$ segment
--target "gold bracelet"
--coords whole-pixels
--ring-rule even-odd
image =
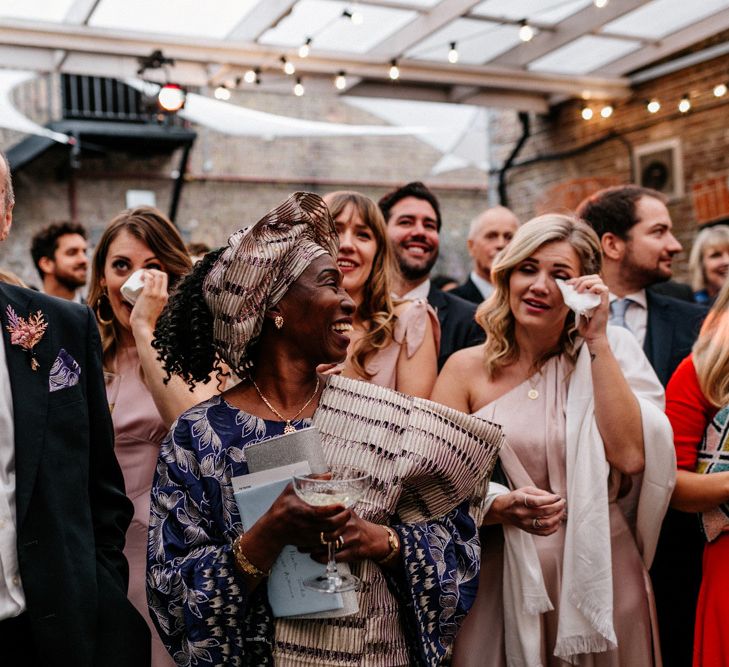
[[[243,573],[256,578],[261,578],[267,576],[270,572],[265,572],[252,563],[243,552],[240,544],[241,534],[233,541],[233,553],[236,565]]]
[[[389,553],[383,558],[375,562],[380,565],[386,565],[396,558],[400,552],[400,542],[399,538],[394,530],[388,526],[382,525],[388,535],[388,541],[390,549]]]

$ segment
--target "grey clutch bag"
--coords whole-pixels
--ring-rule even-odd
[[[292,433],[279,436],[251,445],[244,449],[249,472],[257,472],[308,460],[312,474],[326,472],[328,468],[324,458],[319,430],[313,426]]]

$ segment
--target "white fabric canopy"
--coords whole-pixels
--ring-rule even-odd
[[[405,126],[397,127],[374,125],[356,125],[311,121],[254,110],[193,93],[187,93],[185,107],[177,114],[187,120],[225,134],[240,136],[252,136],[270,138],[282,137],[345,136],[393,136],[419,134],[427,132],[429,128]],[[152,95],[156,94],[159,89],[158,85],[135,79],[130,79],[125,82],[134,88]]]
[[[34,122],[18,111],[13,104],[11,96],[12,90],[18,85],[36,77],[36,73],[25,71],[0,69],[0,127],[24,133],[47,137],[60,143],[69,143],[70,137],[43,127]]]

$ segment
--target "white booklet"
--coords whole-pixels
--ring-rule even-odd
[[[272,567],[268,582],[268,597],[274,617],[325,618],[345,616],[358,612],[358,605],[355,593],[335,594],[322,593],[305,588],[302,583],[305,579],[323,574],[325,566],[313,560],[308,554],[302,553],[293,545],[286,545]],[[243,475],[232,479],[234,495],[241,517],[244,529],[248,530],[271,506],[295,474],[305,474],[311,471],[307,460],[294,463]],[[349,572],[347,564],[339,563],[340,572]]]

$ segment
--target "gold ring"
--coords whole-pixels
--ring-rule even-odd
[[[335,546],[336,550],[341,550],[344,546],[345,540],[344,542],[344,538],[341,534],[336,540]]]
[[[328,544],[328,540],[325,539],[324,532],[320,532],[320,542],[322,545],[326,545]]]
[[[543,526],[542,525],[540,521],[539,518],[534,518],[532,522],[533,528],[535,529],[539,529]]]

